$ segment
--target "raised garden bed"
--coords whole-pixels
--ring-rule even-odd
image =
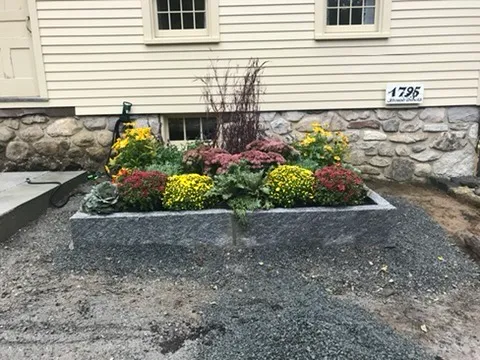
[[[369,191],[368,197],[371,204],[367,205],[339,207],[306,207],[302,208],[262,210],[248,213],[246,226],[239,224],[231,210],[215,209],[196,211],[169,211],[138,213],[119,212],[108,215],[90,215],[78,211],[71,219],[71,229],[73,242],[76,247],[99,245],[122,245],[167,244],[183,246],[193,246],[203,244],[222,246],[255,246],[288,243],[311,242],[321,246],[350,243],[369,243],[371,233],[381,233],[385,236],[375,238],[388,238],[390,212],[396,208],[375,192]]]

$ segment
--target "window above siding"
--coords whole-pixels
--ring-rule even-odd
[[[340,39],[371,38],[381,38],[388,37],[390,30],[391,0],[315,0],[315,37],[317,40]]]
[[[146,44],[200,43],[219,42],[219,25],[218,0],[142,0],[143,15],[145,39]]]

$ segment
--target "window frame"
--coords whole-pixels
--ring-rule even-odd
[[[144,34],[144,41],[146,45],[160,44],[205,43],[216,43],[220,41],[219,24],[219,0],[205,0],[206,9],[205,13],[206,29],[190,29],[160,30],[158,25],[157,6],[157,0],[142,0],[142,10]]]
[[[166,143],[174,145],[186,145],[190,143],[193,143],[199,139],[191,140],[186,139],[186,119],[200,119],[200,140],[206,142],[213,140],[211,139],[205,139],[203,132],[203,121],[210,118],[205,114],[194,114],[182,115],[176,114],[174,115],[166,115],[162,116],[162,137]],[[184,139],[182,140],[171,140],[170,137],[169,125],[170,121],[181,121],[183,125]],[[210,117],[211,120],[216,118]]]
[[[388,38],[390,35],[392,0],[377,0],[375,7],[375,25],[327,25],[327,0],[315,0],[315,40],[322,40],[349,39]]]

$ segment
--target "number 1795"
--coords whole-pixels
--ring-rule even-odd
[[[409,87],[396,87],[387,93],[391,95],[394,99],[395,98],[399,97],[410,98],[410,97],[414,99],[418,97],[420,95],[420,91],[421,87],[420,86],[416,86],[416,87],[411,86]]]

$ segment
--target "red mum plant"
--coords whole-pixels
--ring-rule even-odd
[[[280,140],[272,139],[264,139],[256,140],[247,145],[246,150],[256,150],[261,151],[267,153],[273,152],[282,155],[286,159],[293,159],[299,156],[298,151],[288,144]]]
[[[129,174],[122,176],[117,180],[117,184],[120,198],[121,206],[123,210],[132,211],[153,211],[161,209],[162,199],[168,175],[158,171],[145,171],[135,170]]]
[[[363,180],[358,174],[351,170],[346,168],[339,164],[334,164],[336,165],[327,166],[320,169],[315,172],[316,183],[315,188],[315,198],[317,203],[321,205],[352,205],[364,203],[367,193]]]

